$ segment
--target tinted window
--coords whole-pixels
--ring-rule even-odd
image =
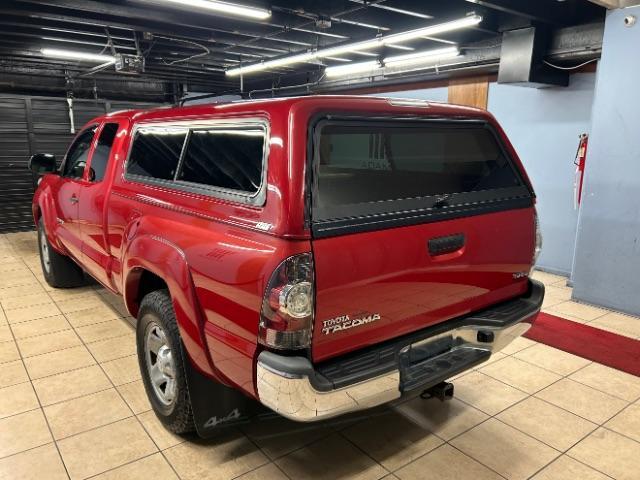
[[[187,132],[185,128],[165,127],[149,127],[139,129],[135,136],[127,166],[127,173],[156,179],[169,180],[174,179],[175,174]]]
[[[119,126],[117,123],[108,123],[104,125],[100,135],[95,149],[91,159],[90,168],[90,180],[98,182],[103,180],[110,154]]]
[[[82,132],[75,140],[70,147],[65,158],[63,170],[63,176],[67,177],[78,178],[82,177],[92,142],[97,126],[93,126]]]
[[[326,125],[321,131],[319,150],[318,183],[318,202],[321,206],[348,205],[425,197],[438,195],[471,192],[519,186],[521,182],[490,130],[481,125],[411,124],[394,126],[373,123],[369,125],[352,125],[344,124]]]
[[[248,129],[226,130],[217,129],[205,130],[193,130],[190,134],[181,170],[178,176],[179,180],[221,188],[253,193],[257,192],[261,184],[264,141],[264,130],[256,128]]]

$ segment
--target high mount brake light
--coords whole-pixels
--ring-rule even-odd
[[[314,275],[313,258],[311,253],[304,253],[289,257],[276,268],[271,277],[264,295],[259,328],[259,341],[266,346],[278,349],[302,349],[310,346],[314,309]]]

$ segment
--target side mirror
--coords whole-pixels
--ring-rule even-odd
[[[43,175],[49,173],[53,173],[57,171],[56,160],[55,155],[51,154],[44,154],[36,154],[32,156],[29,161],[29,169],[35,173],[39,175]]]
[[[85,162],[80,162],[74,166],[71,171],[71,177],[74,178],[81,178],[83,177],[86,164]]]

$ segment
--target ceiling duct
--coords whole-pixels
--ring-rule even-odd
[[[498,83],[512,84],[538,88],[550,86],[569,86],[569,76],[568,72],[555,69],[543,63],[551,40],[550,32],[544,27],[530,27],[507,31],[503,33],[498,76]]]

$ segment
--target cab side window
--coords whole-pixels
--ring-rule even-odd
[[[72,144],[67,153],[65,158],[62,176],[70,178],[81,178],[83,174],[86,164],[92,141],[98,126],[92,126],[81,133]]]
[[[90,162],[89,180],[93,182],[99,182],[103,180],[108,163],[112,147],[118,130],[119,124],[117,123],[106,123],[103,127],[101,132],[95,149]]]

